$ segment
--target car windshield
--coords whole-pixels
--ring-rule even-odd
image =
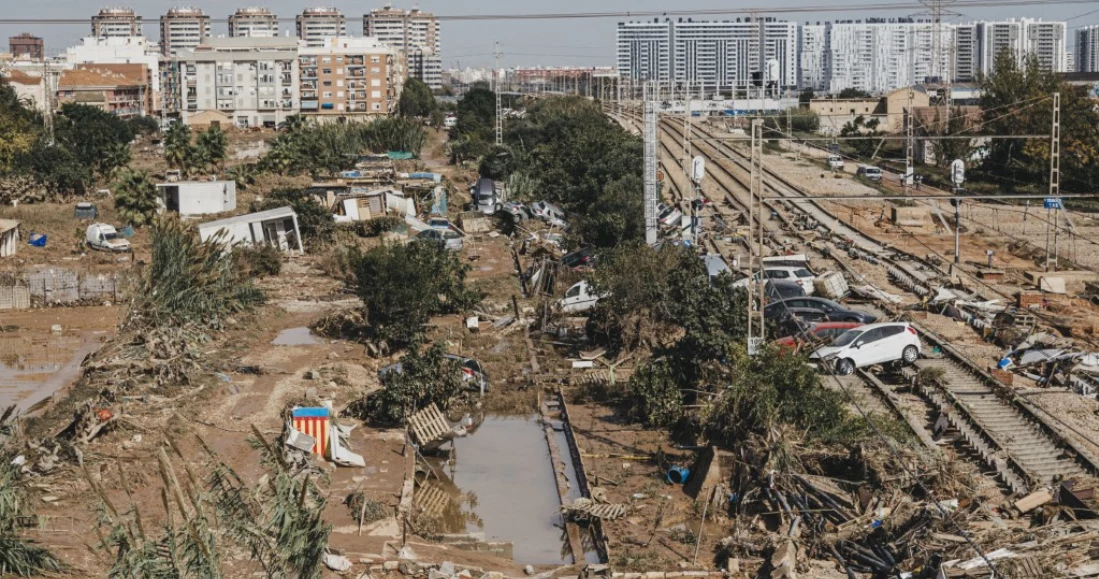
[[[103,234],[103,238],[107,240],[114,240],[119,238],[120,236],[115,232],[108,232]]]
[[[814,275],[806,269],[798,269],[794,271],[794,275],[799,278],[804,278],[811,277]]]
[[[843,347],[853,343],[864,331],[860,329],[853,329],[845,332],[838,337],[832,342],[831,346]]]

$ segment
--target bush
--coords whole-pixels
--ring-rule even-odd
[[[407,354],[400,359],[400,371],[392,370],[385,375],[385,387],[354,404],[349,410],[358,418],[370,420],[380,425],[395,426],[403,424],[410,415],[434,403],[443,411],[451,407],[465,390],[461,370],[457,361],[446,357],[442,345],[436,344],[420,353],[418,344],[412,344]]]
[[[393,230],[404,223],[403,219],[393,216],[384,216],[364,221],[357,221],[339,224],[337,226],[338,228],[349,231],[360,237],[377,237]]]
[[[472,307],[479,298],[463,285],[470,267],[460,262],[456,254],[435,243],[420,241],[414,241],[404,245],[386,244],[361,252],[353,248],[349,253],[348,260],[355,279],[355,292],[364,302],[367,319],[374,337],[392,347],[408,344],[420,336],[431,316],[459,312]]]
[[[298,189],[278,191],[272,193],[260,202],[253,202],[249,210],[254,212],[286,206],[290,206],[296,213],[303,246],[308,251],[313,251],[326,245],[332,241],[335,233],[335,223],[331,212],[306,191]]]
[[[240,245],[232,250],[232,255],[238,269],[243,272],[245,278],[260,278],[280,275],[283,257],[281,251],[273,245],[260,244],[251,246]]]

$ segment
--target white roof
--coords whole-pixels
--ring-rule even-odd
[[[252,223],[276,219],[296,216],[296,214],[290,205],[278,208],[216,220],[199,224],[199,229],[218,229],[244,223]]]

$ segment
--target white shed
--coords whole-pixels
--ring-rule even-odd
[[[7,219],[0,219],[0,257],[7,257],[14,256],[19,242],[19,221]]]
[[[236,210],[236,181],[185,181],[157,184],[162,213],[164,210],[177,212],[182,216],[214,214]]]
[[[205,241],[214,237],[220,230],[225,232],[224,242],[230,245],[241,243],[248,245],[263,244],[274,245],[283,251],[294,251],[303,252],[301,237],[296,214],[290,206],[278,208],[202,223],[198,227],[200,238]]]

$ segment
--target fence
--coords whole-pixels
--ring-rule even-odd
[[[66,269],[47,268],[0,274],[0,309],[25,309],[34,306],[66,305],[80,303],[94,303],[117,302],[125,296],[125,281],[129,274],[113,272],[109,273],[80,272]]]

